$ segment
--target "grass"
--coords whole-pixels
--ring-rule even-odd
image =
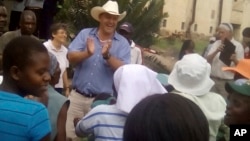
[[[202,54],[204,50],[208,44],[208,41],[204,40],[195,40],[195,47],[196,45],[195,51],[198,53]]]
[[[163,50],[170,49],[176,53],[178,53],[182,46],[183,41],[177,38],[178,39],[165,39],[161,38],[163,39],[155,39],[154,43],[154,47],[158,49]],[[208,45],[208,41],[199,39],[194,39],[195,45],[195,52],[201,54],[202,54],[203,51],[206,46]]]

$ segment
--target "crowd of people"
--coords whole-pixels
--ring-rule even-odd
[[[33,34],[38,37],[42,39],[49,39],[50,35],[50,33],[49,29],[53,22],[53,19],[56,14],[59,10],[61,5],[63,4],[64,0],[13,0],[12,6],[10,10],[10,21],[8,27],[9,31],[13,31],[19,29],[20,27],[19,23],[20,19],[20,16],[24,10],[30,10],[34,12],[36,16],[36,28]]]
[[[221,23],[218,28],[218,38],[210,38],[210,44],[202,56],[194,52],[195,43],[191,40],[184,41],[179,58],[169,75],[158,73],[143,65],[143,52],[132,39],[134,30],[132,24],[128,22],[119,23],[126,15],[126,11],[120,13],[117,1],[108,0],[103,6],[96,6],[91,9],[90,15],[99,23],[98,27],[83,28],[67,48],[67,25],[63,23],[57,23],[47,22],[48,38],[42,38],[40,29],[44,25],[40,18],[50,5],[48,0],[21,0],[15,2],[24,6],[14,5],[10,15],[20,17],[17,23],[11,23],[8,27],[14,31],[4,31],[8,14],[4,5],[0,2],[0,68],[3,79],[0,86],[0,141],[79,141],[83,140],[108,141],[114,140],[123,141],[215,141],[229,140],[229,125],[250,123],[250,70],[250,59],[244,59],[244,48],[250,47],[250,28],[246,28],[243,32],[243,44],[233,39],[233,26],[229,23]],[[74,65],[74,73],[71,86],[70,86],[67,69],[70,65]],[[234,49],[232,53],[228,53],[230,48]],[[41,38],[47,40],[42,43]],[[228,56],[221,57],[224,53]]]

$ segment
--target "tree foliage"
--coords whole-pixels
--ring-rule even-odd
[[[148,47],[153,43],[153,39],[154,33],[157,33],[159,29],[162,18],[167,17],[167,13],[163,13],[164,0],[117,0],[119,7],[120,12],[127,11],[127,15],[120,23],[127,21],[131,23],[134,27],[135,31],[133,37],[136,43],[144,47]],[[82,28],[98,26],[98,23],[91,17],[90,12],[91,8],[95,6],[102,6],[108,0],[65,0],[62,10],[57,14],[56,20],[59,21],[68,23],[71,27],[71,32],[78,33]]]

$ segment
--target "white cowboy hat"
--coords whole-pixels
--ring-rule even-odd
[[[126,15],[126,11],[124,11],[124,12],[120,14],[119,11],[118,3],[115,1],[108,0],[102,7],[98,6],[92,8],[91,11],[91,15],[95,20],[99,21],[99,15],[102,13],[108,13],[113,15],[117,15],[119,16],[118,21],[122,20]]]
[[[210,77],[211,67],[210,65],[204,58],[197,54],[186,54],[180,61],[176,62],[173,69],[168,78],[168,83],[172,85],[176,90],[181,92],[184,93],[197,96],[200,96],[208,93],[214,84],[213,79],[212,81]]]

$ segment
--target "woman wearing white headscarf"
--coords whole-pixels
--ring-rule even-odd
[[[157,73],[144,66],[135,64],[128,64],[130,65],[125,65],[118,68],[114,75],[114,82],[115,90],[117,94],[117,103],[113,105],[100,105],[94,108],[84,117],[77,123],[76,128],[76,134],[82,137],[87,135],[93,133],[96,141],[99,141],[109,139],[122,140],[123,132],[123,128],[128,114],[136,104],[146,97],[155,94],[163,94],[167,92],[157,78]]]
[[[115,72],[114,77],[114,83],[116,91],[118,95],[117,98],[117,102],[116,104],[117,108],[127,113],[129,113],[131,110],[139,101],[148,96],[159,93],[166,93],[165,89],[157,78],[157,73],[151,70],[144,66],[140,65],[126,65],[122,67],[121,67]]]

